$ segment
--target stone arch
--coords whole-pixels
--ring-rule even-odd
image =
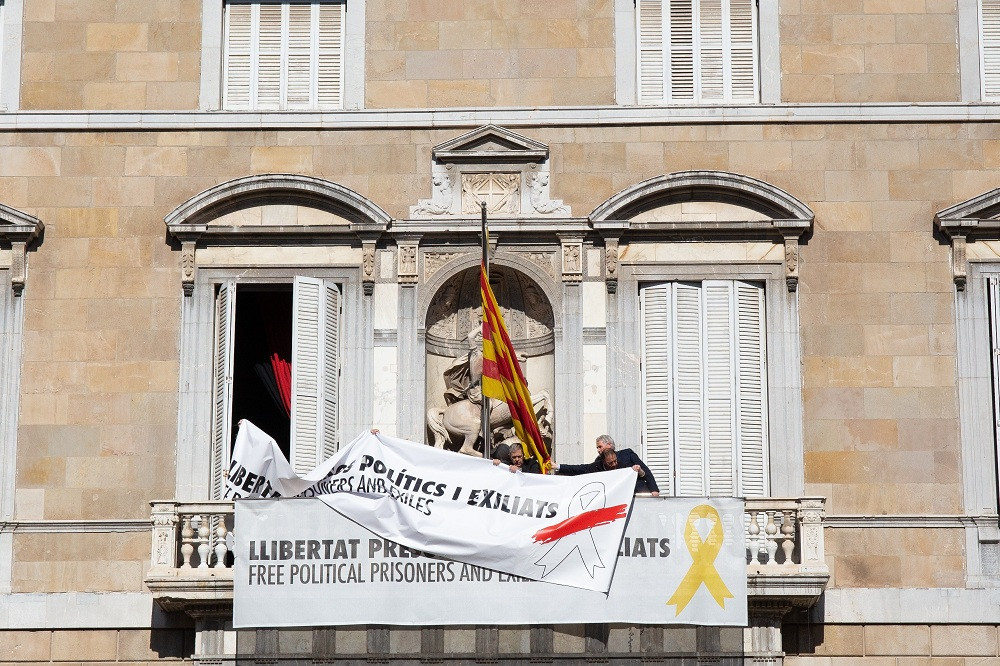
[[[391,220],[390,216],[370,200],[348,188],[326,180],[305,175],[274,173],[248,176],[227,181],[197,194],[176,208],[164,218],[168,228],[174,229],[181,225],[198,225],[235,210],[270,203],[281,203],[304,206],[333,212],[349,220],[353,224],[375,224],[385,228]]]
[[[561,298],[558,286],[553,279],[534,263],[514,253],[502,251],[497,251],[491,259],[491,264],[511,268],[524,274],[533,281],[536,286],[541,289],[552,309],[554,316],[554,326],[553,331],[557,338],[561,330],[560,320],[557,313],[561,312]],[[419,319],[418,328],[419,333],[426,333],[426,323],[430,307],[435,297],[448,280],[463,271],[481,264],[481,255],[477,252],[472,252],[455,258],[446,263],[428,279],[422,292],[417,310]]]
[[[678,172],[652,178],[622,190],[597,207],[590,215],[591,222],[599,223],[611,220],[625,220],[630,219],[651,207],[686,201],[716,201],[733,204],[755,211],[772,220],[794,220],[811,224],[814,214],[808,206],[778,187],[748,176],[723,171],[699,170]]]

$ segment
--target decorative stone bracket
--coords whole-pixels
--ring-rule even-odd
[[[578,236],[560,238],[562,252],[561,255],[561,277],[564,282],[581,282],[583,277],[583,258],[584,254],[582,238]]]
[[[11,264],[10,273],[12,289],[14,296],[20,296],[24,289],[26,278],[27,248],[41,236],[44,226],[40,220],[32,216],[12,208],[0,204],[0,241],[10,242],[11,248]]]
[[[397,274],[400,284],[412,285],[417,283],[419,274],[418,271],[418,252],[419,242],[412,240],[401,240],[398,243],[397,270]]]

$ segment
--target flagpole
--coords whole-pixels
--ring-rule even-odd
[[[492,456],[492,444],[489,425],[490,399],[484,395],[481,395],[481,426],[483,442],[483,456],[487,458]],[[487,282],[489,281],[489,254],[487,220],[487,213],[486,202],[480,202],[481,220],[482,254],[482,261],[483,269]],[[481,304],[484,309],[484,323],[485,321],[485,301]]]

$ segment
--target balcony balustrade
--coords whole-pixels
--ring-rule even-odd
[[[187,502],[164,501],[152,503],[152,563],[145,582],[163,609],[202,613],[213,605],[227,606],[231,604],[233,589],[231,538],[234,511],[233,502]],[[747,550],[748,595],[750,604],[774,608],[809,607],[818,600],[830,576],[824,558],[823,520],[825,499],[806,496],[802,498],[751,498],[745,502],[745,530]]]

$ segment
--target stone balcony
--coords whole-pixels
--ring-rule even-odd
[[[230,615],[233,595],[232,555],[230,551],[234,509],[232,502],[192,502],[158,501],[152,503],[152,561],[145,582],[157,603],[167,611],[183,611],[194,617]],[[807,608],[816,603],[830,578],[824,558],[823,520],[825,499],[813,497],[797,498],[755,498],[746,500],[745,511],[747,553],[748,601],[751,610],[780,615],[794,608]]]

